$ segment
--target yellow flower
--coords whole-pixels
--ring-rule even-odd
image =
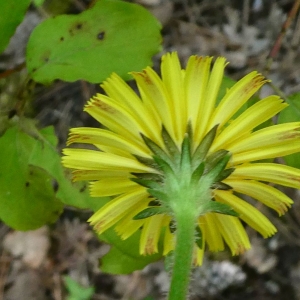
[[[211,57],[190,56],[185,70],[181,68],[177,53],[162,56],[161,79],[149,66],[142,72],[132,72],[138,88],[139,96],[117,75],[113,74],[101,85],[107,95],[97,94],[86,105],[85,110],[102,124],[104,128],[72,128],[68,143],[86,143],[95,146],[95,150],[71,148],[64,149],[63,165],[73,169],[74,180],[91,180],[91,196],[112,196],[111,200],[92,216],[89,221],[100,234],[112,226],[124,240],[141,229],[140,254],[151,254],[158,251],[158,241],[162,238],[164,256],[174,249],[176,225],[175,211],[192,208],[197,219],[194,263],[201,264],[205,244],[212,251],[222,251],[227,243],[233,255],[239,254],[251,247],[241,220],[256,230],[265,238],[276,233],[276,228],[260,211],[243,199],[241,195],[248,195],[283,215],[291,205],[293,200],[266,182],[296,188],[300,187],[300,170],[280,164],[260,161],[297,152],[300,146],[300,122],[270,126],[255,131],[256,127],[268,120],[287,106],[278,96],[270,96],[257,102],[236,117],[236,113],[267,80],[256,71],[248,74],[227,91],[218,104],[217,100],[226,64],[226,59],[219,57],[213,64]]]

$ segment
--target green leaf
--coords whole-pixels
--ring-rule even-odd
[[[151,57],[160,50],[161,37],[160,32],[161,24],[145,9],[139,5],[117,0],[100,0],[90,9],[78,15],[63,15],[48,19],[35,28],[28,43],[26,58],[28,70],[34,80],[43,83],[48,83],[56,79],[71,81],[82,79],[95,83],[101,82],[113,72],[115,72],[125,79],[129,79],[128,71],[139,71],[151,63]]]
[[[300,93],[296,93],[288,97],[288,101],[289,106],[284,109],[284,110],[280,112],[278,119],[279,124],[291,122],[299,122],[300,120]],[[295,153],[297,154],[288,155],[283,158],[287,165],[298,168],[300,169],[300,153]]]
[[[127,274],[131,273],[136,270],[140,270],[150,263],[159,260],[162,256],[162,252],[160,249],[159,253],[152,255],[139,255],[139,249],[140,231],[138,231],[126,240],[122,240],[116,233],[113,229],[110,229],[100,236],[100,239],[112,245],[110,251],[101,259],[100,264],[100,268],[102,272],[114,274]]]
[[[67,291],[68,289],[69,295],[66,299],[67,300],[90,300],[95,292],[95,288],[93,287],[84,287],[78,283],[69,276],[64,276],[64,281]]]
[[[54,222],[61,213],[63,206],[61,202],[55,197],[55,180],[47,171],[40,167],[30,163],[31,154],[36,153],[35,148],[38,147],[38,142],[15,127],[8,130],[0,139],[1,156],[0,157],[0,218],[9,226],[19,230],[26,230],[35,229],[47,223]],[[44,155],[43,147],[40,147],[40,154]]]
[[[64,204],[72,206],[79,208],[96,210],[103,206],[109,199],[109,197],[90,197],[89,192],[88,183],[84,182],[80,182],[72,184],[70,180],[66,175],[65,170],[61,163],[61,158],[56,149],[57,139],[55,135],[53,127],[48,127],[41,130],[41,134],[43,135],[44,139],[42,146],[45,152],[45,156],[40,155],[39,151],[33,153],[31,160],[31,163],[41,166],[45,169],[58,181],[59,187],[57,192],[57,196]],[[48,142],[52,140],[52,144]],[[45,157],[50,158],[45,160]]]
[[[279,117],[279,123],[285,123],[295,121],[300,121],[300,93],[298,92],[288,97],[287,102],[290,105],[284,109],[284,110],[280,112]]]
[[[87,183],[83,182],[72,184],[68,177],[66,176],[65,171],[61,163],[61,156],[56,152],[57,138],[52,127],[48,127],[36,132],[33,129],[37,130],[29,123],[33,121],[28,119],[26,121],[22,119],[22,123],[23,128],[25,122],[26,126],[24,130],[31,134],[35,142],[35,146],[31,152],[31,154],[28,163],[41,167],[47,171],[57,181],[58,185],[57,197],[65,204],[79,208],[97,209],[103,205],[104,201],[108,197],[102,198],[90,198]]]
[[[45,128],[39,132],[35,127],[32,120],[26,119],[21,121],[18,126],[8,129],[0,139],[1,154],[0,159],[0,218],[11,227],[20,230],[27,230],[37,228],[47,223],[54,222],[59,215],[64,204],[80,208],[88,208],[96,211],[110,199],[108,197],[100,198],[93,198],[89,196],[89,192],[86,183],[82,182],[74,184],[67,178],[65,171],[61,163],[61,158],[56,149],[57,138],[52,127]]]
[[[0,13],[1,11],[0,20],[0,30],[1,34],[0,43],[0,54],[4,51],[15,31],[17,27],[22,21],[29,5],[32,0],[0,0]]]

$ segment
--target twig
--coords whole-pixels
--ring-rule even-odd
[[[0,79],[3,78],[5,78],[16,72],[18,72],[22,70],[24,67],[25,69],[25,62],[23,63],[18,65],[14,68],[13,69],[9,69],[1,73],[0,74]]]
[[[247,27],[249,21],[250,7],[250,1],[248,0],[244,0],[242,15],[243,17],[243,32],[245,36],[245,31]]]
[[[11,263],[12,259],[11,257],[5,254],[5,252],[2,252],[0,256],[0,264],[1,268],[0,269],[0,299],[4,299],[4,289],[7,279]]]
[[[287,17],[286,21],[285,21],[277,38],[267,58],[267,60],[265,72],[267,74],[269,71],[274,58],[276,57],[278,53],[282,43],[282,41],[286,33],[297,13],[299,9],[300,5],[300,0],[295,0],[295,2]]]

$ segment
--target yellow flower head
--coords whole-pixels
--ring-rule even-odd
[[[113,74],[101,85],[107,95],[98,94],[89,101],[84,110],[102,124],[104,128],[72,128],[68,143],[87,143],[95,146],[95,150],[69,148],[64,150],[63,165],[74,170],[74,180],[91,180],[91,196],[113,196],[111,200],[92,216],[89,221],[100,234],[112,226],[124,240],[141,229],[140,254],[151,254],[158,251],[158,240],[163,240],[164,254],[168,254],[174,247],[175,242],[176,221],[173,216],[179,211],[196,213],[195,264],[201,264],[203,252],[206,244],[210,251],[222,251],[226,243],[234,256],[251,247],[241,220],[266,237],[273,235],[277,230],[270,221],[253,206],[243,199],[243,195],[249,196],[282,214],[291,206],[293,200],[265,182],[296,188],[300,186],[300,170],[283,165],[259,161],[297,152],[300,146],[299,132],[300,122],[289,123],[271,126],[254,131],[256,127],[268,120],[287,106],[278,96],[270,96],[257,102],[236,117],[236,113],[266,81],[262,75],[256,72],[248,74],[229,89],[218,104],[217,99],[227,60],[221,57],[212,64],[212,57],[190,56],[185,70],[181,68],[177,53],[163,55],[160,78],[150,66],[142,72],[132,72],[139,91],[139,96],[117,75]]]

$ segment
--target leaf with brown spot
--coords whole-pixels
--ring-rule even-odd
[[[97,210],[103,205],[103,198],[93,198],[89,196],[89,192],[86,187],[86,183],[78,183],[74,185],[68,179],[61,164],[61,159],[55,148],[57,140],[52,127],[45,128],[40,131],[36,131],[31,130],[30,135],[23,131],[24,127],[16,125],[5,132],[0,138],[1,153],[0,158],[0,219],[12,228],[19,230],[31,230],[52,222],[56,221],[62,210],[64,205],[74,206],[80,208],[87,208]],[[28,125],[35,122],[32,120],[27,120]],[[27,130],[32,127],[27,125]]]
[[[108,77],[113,71],[125,79],[130,79],[128,72],[141,70],[152,63],[150,58],[160,50],[161,37],[160,33],[161,25],[146,9],[139,5],[116,0],[100,0],[92,8],[78,15],[63,15],[48,19],[34,29],[27,46],[26,60],[28,71],[36,82],[48,83],[56,79],[61,79],[67,81],[75,81],[81,79],[95,83],[99,83]]]

